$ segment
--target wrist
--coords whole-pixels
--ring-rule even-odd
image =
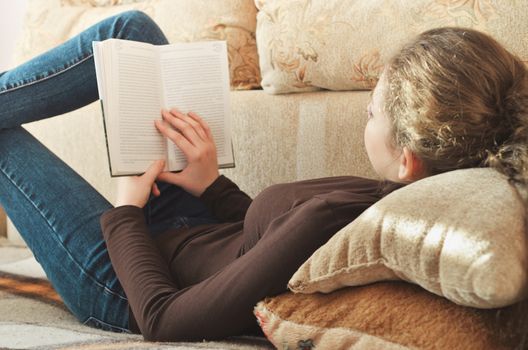
[[[120,207],[124,207],[128,206],[135,207],[142,209],[143,207],[137,204],[128,203],[124,203],[116,202],[114,206],[116,208]]]
[[[218,172],[215,174],[211,174],[213,175],[207,178],[207,179],[203,181],[199,189],[198,189],[192,193],[194,196],[199,197],[206,191],[208,187],[212,185],[217,179],[220,175]]]

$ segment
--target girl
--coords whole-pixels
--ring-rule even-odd
[[[309,180],[269,187],[252,200],[231,181],[218,173],[215,147],[208,125],[195,113],[184,114],[176,109],[161,112],[163,120],[156,122],[157,129],[183,150],[189,165],[180,173],[162,172],[163,162],[155,162],[143,175],[123,178],[119,181],[116,207],[110,204],[87,183],[23,129],[20,124],[67,112],[97,100],[97,91],[90,41],[113,37],[162,44],[168,41],[153,21],[143,13],[131,11],[104,20],[58,47],[0,76],[0,170],[0,196],[2,204],[69,309],[84,324],[115,331],[141,333],[145,339],[162,341],[216,339],[239,334],[262,334],[252,312],[254,305],[265,297],[285,292],[288,280],[301,264],[336,232],[389,192],[427,176],[459,168],[492,166],[509,175],[513,181],[524,183],[526,176],[526,123],[528,104],[528,78],[524,64],[489,36],[468,29],[442,28],[423,33],[405,47],[388,63],[372,95],[365,132],[365,145],[373,167],[384,181],[347,176]]]

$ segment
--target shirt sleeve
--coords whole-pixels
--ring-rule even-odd
[[[101,218],[101,225],[113,266],[127,296],[138,326],[146,340],[161,341],[193,341],[205,339],[218,339],[242,333],[250,327],[258,327],[252,311],[256,303],[266,297],[286,291],[288,280],[297,269],[314,251],[328,240],[338,230],[334,214],[325,201],[314,198],[278,217],[271,222],[258,244],[249,251],[203,281],[180,290],[173,281],[167,264],[160,255],[154,243],[148,235],[141,209],[133,206],[122,206],[105,212]]]
[[[150,321],[154,318],[144,308],[136,307],[140,305],[141,296],[145,296],[149,301],[153,295],[157,295],[157,291],[162,294],[173,294],[177,289],[169,270],[168,264],[162,257],[161,253],[149,234],[142,209],[136,206],[125,205],[108,210],[101,215],[100,222],[103,235],[105,240],[112,265],[129,301],[129,306],[134,315],[129,319]],[[134,322],[134,329],[137,325],[142,333],[141,322]]]
[[[223,222],[232,222],[244,220],[245,215],[252,201],[252,199],[233,182],[222,174],[201,194],[200,198],[211,211],[216,218]]]

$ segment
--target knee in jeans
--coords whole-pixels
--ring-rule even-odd
[[[134,40],[150,42],[154,44],[166,44],[167,40],[154,20],[145,13],[138,10],[129,10],[116,15],[114,24],[115,26],[116,32],[114,37]]]
[[[142,11],[138,10],[129,10],[119,14],[118,16],[124,19],[124,20],[131,21],[138,23],[152,22],[152,19],[147,14]]]
[[[139,10],[131,10],[120,13],[115,17],[119,27],[124,27],[128,25],[139,28],[143,27],[147,23],[153,23],[153,21],[148,15],[143,12]]]

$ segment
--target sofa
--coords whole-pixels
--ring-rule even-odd
[[[232,89],[231,99],[236,168],[223,171],[252,196],[271,184],[317,177],[349,174],[375,178],[364,150],[362,132],[366,122],[365,113],[369,95],[383,64],[398,47],[415,34],[429,28],[444,25],[462,25],[484,30],[501,39],[504,44],[522,57],[528,60],[528,46],[526,42],[524,17],[514,12],[522,10],[513,8],[503,15],[508,6],[489,0],[474,1],[459,5],[439,0],[419,1],[414,5],[401,6],[376,3],[362,4],[356,1],[344,2],[325,2],[326,11],[316,24],[310,22],[315,14],[306,13],[304,22],[299,20],[301,8],[287,9],[281,23],[271,24],[260,16],[263,35],[256,31],[258,9],[252,1],[217,2],[213,8],[184,1],[152,0],[58,0],[30,1],[24,31],[13,56],[18,64],[58,44],[105,17],[127,10],[136,9],[147,13],[157,21],[171,42],[196,40],[227,39],[230,44],[229,58],[236,66],[231,73]],[[115,195],[114,179],[109,177],[99,103],[95,103],[77,111],[26,126],[30,131],[76,170],[112,202]],[[345,25],[336,25],[330,30],[324,30],[339,6],[353,6],[340,16],[352,16]],[[271,40],[274,32],[283,25],[283,36],[289,40]],[[345,35],[357,34],[349,43],[343,44],[343,36],[336,37],[341,32]],[[259,50],[257,43],[259,33],[267,44]],[[192,20],[179,18],[177,12],[194,15]],[[311,41],[317,42],[318,47],[301,47]],[[367,25],[380,28],[359,31]],[[261,8],[266,1],[255,1]],[[351,49],[355,50],[353,55],[346,55]],[[387,27],[393,28],[390,33],[385,32]],[[233,16],[241,10],[244,15]],[[263,66],[259,66],[259,53]]]
[[[255,195],[263,188],[272,184],[314,177],[353,174],[370,177],[375,176],[369,165],[362,143],[362,137],[341,137],[335,133],[341,130],[362,131],[365,122],[364,113],[368,96],[368,91],[327,93],[321,92],[276,96],[264,92],[248,78],[243,87],[241,83],[231,94],[233,130],[236,168],[222,171],[238,183],[249,195]],[[178,7],[169,1],[153,2],[139,2],[135,4],[98,7],[92,7],[92,2],[76,5],[58,1],[30,1],[24,32],[15,53],[15,62],[20,63],[76,34],[86,27],[108,16],[131,9],[139,9],[152,16],[166,16],[159,24],[171,41],[184,40],[191,38],[218,39],[218,34],[188,33],[179,34],[175,25],[163,27],[170,19],[163,7],[176,11]],[[111,202],[115,195],[115,181],[109,175],[100,105],[95,103],[77,111],[48,120],[32,123],[25,126],[35,136],[76,170]],[[251,34],[243,40],[250,41],[242,50],[253,50],[253,57],[243,58],[250,61],[257,57],[255,35],[256,7],[250,1],[237,1],[238,4],[252,5],[250,14],[253,18],[239,31]],[[251,62],[257,71],[252,77],[259,80],[258,62]],[[227,11],[233,10],[234,5],[228,7]],[[239,19],[224,18],[233,22]],[[225,17],[230,15],[219,13]],[[9,230],[12,236],[12,226]]]
[[[228,40],[231,82],[232,133],[236,168],[220,170],[253,197],[268,185],[319,177],[349,175],[375,178],[363,146],[363,131],[366,121],[366,105],[385,62],[404,42],[424,30],[440,26],[452,25],[469,27],[488,32],[528,63],[528,5],[521,1],[508,3],[497,0],[450,1],[442,0],[423,0],[408,2],[338,0],[218,0],[214,2],[185,0],[30,0],[23,33],[15,53],[15,62],[20,63],[60,43],[90,25],[108,16],[130,10],[140,10],[151,16],[160,26],[171,42],[207,40]],[[100,103],[96,102],[73,112],[46,120],[23,125],[34,135],[81,175],[111,202],[115,200],[115,178],[110,178]],[[359,349],[382,348],[420,348],[420,343],[412,342],[412,332],[404,339],[389,341],[382,331],[367,327],[361,331],[356,331],[356,342],[351,341],[349,348]],[[376,286],[369,292],[380,300],[392,289],[413,294],[425,304],[431,296],[400,281]],[[300,338],[296,348],[312,348],[314,344]],[[438,309],[459,312],[443,302],[436,299]],[[8,222],[8,235],[16,239],[16,228]],[[432,343],[423,342],[423,349]]]

